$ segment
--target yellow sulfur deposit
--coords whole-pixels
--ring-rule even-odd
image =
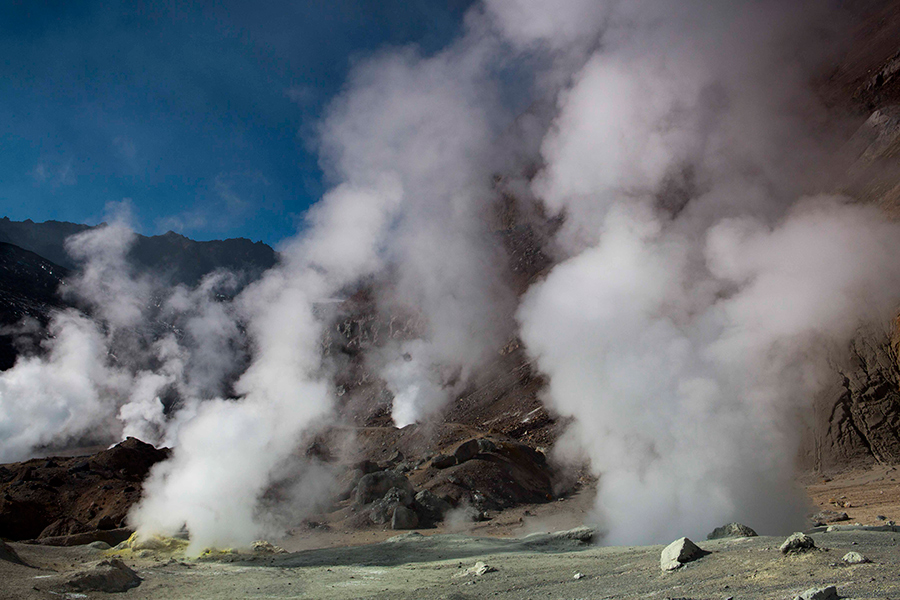
[[[183,556],[189,543],[188,540],[172,537],[156,535],[144,538],[139,537],[137,533],[131,535],[128,539],[122,542],[107,552],[108,555],[126,556],[144,552],[151,553],[164,554],[172,556]]]

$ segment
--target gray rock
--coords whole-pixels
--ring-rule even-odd
[[[0,560],[25,565],[24,561],[21,559],[13,548],[1,540],[0,541]]]
[[[863,564],[872,562],[867,557],[858,552],[852,551],[846,554],[842,557],[842,561],[849,564]]]
[[[805,591],[798,596],[795,597],[795,600],[838,600],[839,597],[835,586],[828,586],[823,588],[811,588]]]
[[[92,549],[103,551],[111,549],[111,545],[103,541],[97,540],[86,545]]]
[[[710,553],[700,548],[685,536],[668,545],[661,553],[660,564],[660,568],[664,571],[669,571],[676,570],[684,564],[702,557]]]
[[[62,581],[62,587],[77,592],[84,592],[97,591],[111,593],[124,592],[132,588],[139,586],[142,580],[136,573],[117,558],[112,558],[101,561],[87,569],[65,575]]]
[[[827,523],[845,521],[849,520],[849,515],[845,512],[839,512],[831,510],[824,510],[809,516],[810,520],[817,525],[823,525]]]
[[[737,522],[733,522],[723,526],[715,528],[712,532],[707,535],[707,540],[740,537],[756,537],[758,534],[751,528]]]
[[[801,532],[796,532],[787,538],[780,547],[780,551],[784,554],[802,552],[816,548],[813,538]]]
[[[565,530],[554,532],[549,534],[549,538],[553,540],[568,540],[586,543],[592,543],[596,536],[596,529],[586,526],[581,526],[569,530]]]
[[[364,505],[384,497],[387,492],[393,488],[397,488],[407,492],[412,496],[414,490],[405,475],[391,471],[380,471],[367,474],[360,478],[356,488],[355,500],[357,504]]]
[[[391,520],[391,528],[394,530],[402,530],[413,529],[417,527],[420,519],[414,510],[401,505],[395,508]]]

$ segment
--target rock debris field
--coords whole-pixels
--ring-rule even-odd
[[[495,598],[549,598],[562,600],[614,598],[768,599],[893,598],[900,596],[900,555],[896,546],[900,528],[839,525],[807,531],[812,544],[787,544],[784,536],[735,537],[696,541],[702,551],[681,555],[685,562],[672,569],[660,568],[665,546],[605,547],[592,543],[593,531],[585,528],[513,539],[482,538],[453,534],[425,536],[413,531],[376,544],[288,553],[268,544],[259,544],[253,553],[214,552],[193,560],[177,555],[178,544],[123,545],[107,550],[102,543],[67,548],[11,543],[0,554],[0,598],[99,598],[103,597],[142,598],[419,598],[455,600]]]

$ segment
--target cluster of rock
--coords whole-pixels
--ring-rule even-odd
[[[545,502],[552,498],[552,484],[544,455],[528,446],[511,440],[475,438],[460,443],[452,453],[437,454],[426,461],[409,462],[399,451],[382,464],[367,460],[358,463],[341,498],[351,500],[357,513],[365,514],[371,523],[388,526],[398,530],[432,526],[440,522],[450,510],[457,510],[467,521],[485,520],[487,511],[497,510],[524,503]]]
[[[667,545],[661,553],[660,566],[663,571],[673,571],[679,569],[687,563],[712,553],[699,547],[687,537],[683,537]],[[817,549],[813,538],[801,532],[796,532],[787,538],[780,546],[781,553],[786,555],[800,553]],[[707,536],[708,540],[743,537],[754,537],[758,534],[752,529],[739,523],[730,523],[721,527],[717,527]],[[842,559],[849,564],[860,564],[869,560],[857,553],[850,552]]]
[[[405,474],[396,470],[377,470],[362,475],[356,484],[353,494],[353,501],[355,506],[367,512],[370,521],[375,524],[389,524],[392,529],[399,530],[413,529],[422,526],[430,526],[442,520],[444,515],[452,506],[426,489],[416,492]]]
[[[553,483],[545,455],[525,444],[509,440],[478,438],[468,440],[458,445],[452,453],[441,454],[431,459],[430,467],[439,471],[430,478],[429,487],[436,495],[444,497],[454,506],[469,506],[482,513],[488,510],[500,510],[521,504],[545,502],[553,498]]]
[[[687,538],[683,537],[666,546],[660,555],[660,567],[665,573],[680,569],[687,563],[712,553],[702,549]],[[796,532],[784,540],[779,549],[782,554],[787,556],[818,550],[813,538],[801,532]],[[750,537],[758,535],[752,529],[738,523],[731,523],[717,528],[706,537],[710,540],[734,537]],[[839,596],[835,586],[827,586],[809,589],[794,597],[793,600],[837,600]],[[849,565],[856,565],[870,563],[870,559],[857,552],[848,552],[842,557],[842,562]]]

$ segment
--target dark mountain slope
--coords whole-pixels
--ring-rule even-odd
[[[11,244],[0,242],[0,327],[0,370],[8,369],[14,363],[17,352],[15,340],[23,338],[18,332],[23,322],[36,322],[44,327],[48,323],[52,310],[61,308],[65,306],[57,291],[70,271],[34,253]]]
[[[222,269],[244,273],[252,279],[276,263],[276,253],[271,247],[261,242],[253,242],[244,238],[198,242],[170,231],[163,235],[150,237],[138,235],[129,255],[137,268],[164,277],[172,283],[194,285],[205,275],[217,269]],[[66,268],[75,270],[78,266],[66,252],[64,244],[67,237],[92,228],[86,225],[55,221],[36,223],[30,220],[19,222],[3,217],[0,221],[0,241],[15,245],[35,253]]]

